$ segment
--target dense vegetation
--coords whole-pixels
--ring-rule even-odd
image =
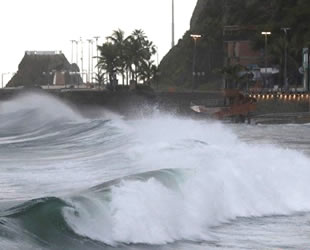
[[[98,82],[103,82],[105,71],[107,75],[109,84],[117,84],[119,76],[121,77],[123,85],[127,85],[132,81],[135,83],[140,82],[148,84],[155,74],[156,74],[157,68],[154,64],[152,57],[156,52],[156,47],[147,37],[142,30],[134,30],[130,36],[126,37],[123,31],[119,29],[114,31],[112,35],[106,38],[106,42],[99,46],[98,47],[100,54],[97,66],[99,70],[96,76]]]
[[[264,50],[264,38],[261,34],[261,31],[271,31],[272,35],[268,39],[268,55],[271,55],[270,61],[273,65],[277,65],[281,71],[283,70],[285,41],[287,41],[288,51],[288,71],[289,77],[294,77],[302,63],[302,48],[310,46],[310,0],[304,0],[199,0],[197,6],[204,9],[194,12],[195,16],[193,16],[190,31],[187,31],[176,47],[172,49],[169,53],[162,61],[160,67],[161,78],[160,80],[163,85],[173,85],[179,88],[189,88],[192,84],[193,79],[192,74],[192,65],[193,59],[194,43],[190,36],[191,33],[198,33],[203,36],[197,43],[197,56],[196,58],[197,70],[206,73],[204,78],[194,79],[200,83],[200,88],[218,88],[222,87],[221,76],[215,73],[220,68],[224,66],[224,56],[223,45],[224,41],[223,32],[225,26],[229,25],[250,26],[255,28],[247,35],[247,39],[252,40],[254,49],[260,50]],[[286,36],[281,28],[290,28]],[[280,75],[282,78],[282,71]]]

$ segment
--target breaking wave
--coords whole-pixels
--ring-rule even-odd
[[[77,133],[74,140],[66,134],[60,134],[64,143],[74,142],[76,147],[85,147],[89,155],[81,161],[76,156],[69,159],[80,167],[71,172],[60,164],[55,175],[58,187],[66,189],[67,185],[63,179],[57,179],[56,174],[62,174],[76,186],[70,193],[39,197],[22,202],[16,200],[14,205],[6,205],[0,212],[0,232],[6,231],[7,237],[28,232],[27,236],[38,242],[43,246],[47,244],[77,244],[76,239],[87,239],[98,244],[114,246],[121,244],[140,244],[160,245],[182,240],[195,241],[204,241],[212,239],[210,228],[233,220],[239,217],[257,217],[271,215],[285,215],[310,211],[309,193],[310,173],[310,159],[303,154],[274,145],[250,145],[242,141],[227,127],[219,123],[208,121],[197,121],[159,114],[153,117],[128,121],[121,120],[111,122],[95,120],[84,120],[69,108],[63,115],[54,117],[48,114],[49,119],[56,120],[61,116],[62,124],[78,120],[80,130],[84,127],[85,133]],[[4,111],[10,106],[10,112],[21,112],[21,107],[14,109],[12,104],[6,104]],[[104,162],[95,166],[92,160],[92,151],[97,163]],[[51,152],[60,146],[52,143]],[[63,105],[51,100],[51,106]],[[11,115],[1,112],[1,119]],[[25,114],[17,119],[27,119],[29,114]],[[8,139],[1,134],[0,143]],[[89,174],[86,182],[81,173]],[[87,140],[87,135],[93,139]]]

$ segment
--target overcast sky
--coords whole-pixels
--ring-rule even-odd
[[[134,29],[143,29],[150,40],[154,42],[158,47],[159,60],[169,51],[171,44],[171,0],[55,0],[51,1],[41,0],[0,0],[0,7],[1,11],[0,18],[1,31],[0,48],[0,73],[9,72],[16,72],[19,63],[27,50],[62,50],[65,54],[68,60],[71,61],[71,44],[70,40],[77,39],[81,37],[85,40],[96,36],[100,36],[99,43],[102,43],[107,36],[111,35],[112,31],[119,28],[125,31],[125,35],[129,35]],[[189,28],[190,19],[197,0],[175,0],[175,40],[178,41]],[[85,44],[85,61],[87,61],[87,53],[88,49],[86,41]],[[4,82],[7,82],[9,75],[4,75]]]

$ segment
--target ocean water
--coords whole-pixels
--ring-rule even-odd
[[[28,94],[0,104],[0,250],[23,249],[62,249],[66,250],[75,249],[183,250],[222,249],[310,249],[310,125],[229,125],[210,120],[196,120],[154,111],[151,115],[133,119],[128,119],[104,110],[98,118],[86,118],[55,98],[34,94]]]

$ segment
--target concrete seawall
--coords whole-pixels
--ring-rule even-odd
[[[204,103],[208,100],[217,100],[222,99],[220,94],[215,92],[211,93],[171,92],[156,92],[139,90],[131,91],[119,91],[111,92],[107,91],[89,90],[78,89],[54,90],[30,89],[4,89],[0,91],[0,102],[11,99],[20,95],[31,92],[45,94],[50,94],[80,109],[86,109],[90,107],[102,107],[124,115],[145,112],[150,112],[156,108],[159,110],[171,112],[183,115],[189,115],[194,112],[190,109],[190,102],[199,103]]]
[[[307,100],[303,100],[299,101],[295,100],[287,100],[273,99],[269,100],[257,101],[257,109],[255,113],[256,114],[258,115],[270,113],[290,113],[305,112],[309,112],[309,103],[310,105],[309,99]]]
[[[103,107],[112,111],[125,115],[131,114],[132,115],[151,112],[156,108],[162,111],[171,112],[182,115],[198,116],[190,109],[190,104],[193,103],[203,104],[211,106],[220,106],[223,102],[223,98],[220,92],[162,92],[142,91],[117,91],[113,92],[93,90],[77,89],[54,90],[28,89],[0,89],[0,102],[3,101],[8,100],[26,92],[48,93],[80,109],[86,109],[90,107]],[[258,100],[255,115],[261,115],[269,113],[302,113],[309,112],[309,99],[301,101],[293,100],[287,100],[271,99],[269,100]]]

